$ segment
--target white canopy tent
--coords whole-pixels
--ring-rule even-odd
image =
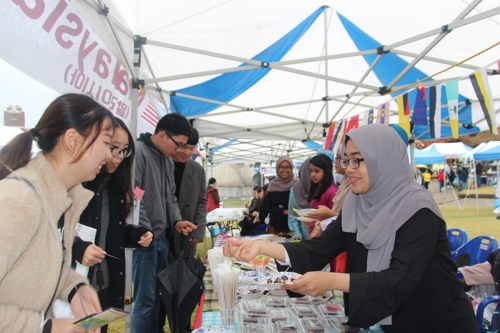
[[[452,142],[450,143],[433,143],[428,147],[422,150],[425,151],[433,151],[434,149],[440,154],[450,159],[459,159],[473,149],[471,148],[461,142]]]
[[[393,98],[389,95],[379,95],[382,86],[395,91],[401,88],[399,79],[414,66],[437,81],[419,84],[427,85],[465,77],[460,83],[460,93],[470,99],[473,105],[472,122],[481,129],[487,129],[467,75],[498,60],[498,36],[500,32],[500,7],[495,0],[473,1],[444,0],[440,1],[406,1],[404,7],[396,0],[371,1],[355,0],[349,2],[284,0],[247,2],[242,0],[189,1],[75,0],[63,7],[58,0],[44,0],[45,10],[37,20],[41,29],[48,30],[47,39],[57,38],[57,29],[66,26],[67,35],[60,34],[59,38],[71,41],[85,58],[86,70],[92,70],[108,61],[112,73],[114,63],[105,56],[98,58],[101,44],[120,61],[132,81],[142,85],[149,94],[165,105],[165,110],[153,100],[159,116],[171,108],[171,95],[192,99],[209,100],[220,107],[208,113],[188,116],[203,137],[216,137],[225,140],[237,139],[239,148],[219,160],[272,160],[279,143],[294,160],[315,152],[302,149],[300,142],[306,140],[321,140],[324,124],[361,113]],[[267,70],[272,69],[257,83],[230,101],[219,101],[208,98],[177,93],[181,89],[207,81],[224,73]],[[36,39],[34,45],[15,45],[20,38],[29,39],[27,34],[4,33],[1,38],[4,44],[14,46],[0,51],[0,57],[44,83],[48,81],[47,75],[36,74],[44,64],[39,55],[43,38]],[[327,6],[280,61],[266,63],[250,59],[274,43],[322,6]],[[388,54],[396,54],[409,64],[390,83],[383,84],[361,55],[373,55],[377,62]],[[359,51],[339,14],[380,43],[382,47]],[[19,16],[20,7],[10,2],[0,10],[3,31],[22,30],[25,25],[19,20],[14,23],[7,18]],[[141,118],[145,106],[139,104],[139,115],[134,114],[134,107],[127,117],[137,124],[138,131],[152,130],[153,126]],[[499,76],[490,76],[489,80],[494,95],[498,97],[500,90]],[[81,15],[88,28],[78,30],[70,14]],[[397,123],[396,103],[391,102],[391,123]],[[229,148],[214,154],[214,161],[225,151]],[[47,22],[53,23],[49,18],[55,19],[51,31]],[[133,89],[131,106],[136,104]],[[493,64],[487,71],[495,73]],[[134,41],[140,41],[136,46],[134,58]],[[100,47],[91,48],[95,41]],[[58,88],[62,93],[70,89]]]

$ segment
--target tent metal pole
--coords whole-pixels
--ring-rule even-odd
[[[133,81],[131,93],[131,119],[129,127],[130,132],[136,137],[138,136],[137,130],[138,108],[138,94],[139,86],[136,80]],[[125,278],[126,276],[125,285],[125,295],[129,295],[132,301],[125,305],[125,309],[130,312],[132,311],[133,294],[132,293],[132,263],[133,249],[126,249],[126,269]],[[141,42],[137,40],[134,43],[134,64],[133,71],[134,69],[134,77],[137,78],[139,74],[142,55]],[[126,321],[126,332],[131,333],[131,316],[127,316]],[[135,214],[131,214],[127,219],[129,223],[138,225],[139,221],[134,219]],[[133,161],[132,172],[132,184],[135,185],[135,161]],[[136,210],[139,205],[136,205]]]
[[[148,45],[153,45],[182,51],[214,57],[224,59],[231,60],[256,66],[261,67],[261,61],[240,57],[214,52],[193,48],[173,44],[152,40],[148,40]]]
[[[328,32],[327,11],[328,6],[324,6],[323,8],[324,24],[324,51],[325,57],[328,53]],[[324,101],[325,105],[325,124],[329,124],[329,102],[328,98],[329,92],[329,85],[328,87],[329,81],[325,79],[325,97]],[[325,75],[328,76],[328,60],[324,60],[325,68]]]
[[[365,51],[349,52],[350,53],[335,54],[322,56],[306,58],[291,60],[285,60],[277,62],[272,62],[269,64],[275,64],[284,66],[288,65],[292,65],[304,63],[315,62],[327,60],[341,59],[346,58],[362,56],[366,55],[377,54],[377,50],[363,50]]]
[[[458,22],[453,22],[447,25],[449,30],[450,30],[473,23],[489,17],[494,16],[500,14],[500,6],[499,6],[476,15],[469,17]],[[426,32],[404,40],[391,44],[384,46],[383,49],[385,51],[389,51],[395,48],[421,40],[438,34],[442,32],[442,27],[440,27]]]
[[[347,103],[359,87],[353,87],[351,91],[345,98],[345,99],[339,107],[334,115],[330,120],[330,123],[337,116]],[[382,57],[382,54],[380,54],[365,72],[364,74],[359,81],[360,83],[364,81],[369,74],[378,63]]]
[[[199,72],[177,75],[161,77],[157,78],[147,79],[144,80],[146,84],[154,83],[171,81],[189,78],[206,76],[215,75],[226,73],[237,72],[252,70],[257,70],[262,69],[262,66],[248,65],[247,66],[235,67],[215,70]]]
[[[125,64],[127,67],[128,71],[132,77],[132,81],[136,80],[137,77],[128,60],[127,61],[128,58],[124,50],[123,45],[116,32],[113,24],[108,16],[109,15],[104,15],[105,19],[116,43],[124,60],[125,60]],[[106,7],[102,2],[101,0],[98,0],[99,6],[100,6],[103,11]]]
[[[151,65],[148,57],[146,51],[141,48],[142,53],[144,56],[145,61],[146,59],[146,63],[150,72],[153,77],[154,78],[155,78],[155,74]],[[161,92],[161,88],[158,83],[156,83],[156,87],[162,101],[167,111],[168,114],[169,112],[168,106],[167,104],[162,93]]]
[[[371,85],[343,79],[329,76],[317,73],[301,70],[294,68],[285,67],[271,63],[270,62],[269,67],[275,69],[306,76],[313,77],[330,81],[344,84],[353,86],[362,87],[374,91],[378,91],[379,87]]]
[[[429,52],[451,31],[446,27],[442,27],[442,31],[435,38],[418,56],[413,59],[413,61],[408,64],[387,86],[388,89],[392,88],[410,69],[414,68],[419,61]],[[452,23],[455,23],[460,21],[470,13],[482,0],[477,0],[472,3],[453,20]]]
[[[247,128],[239,126],[227,124],[223,124],[227,127],[232,128],[238,129],[236,130],[240,131],[247,131]],[[274,133],[277,137],[281,137],[286,140],[294,140],[297,138],[289,137],[284,135],[278,134]],[[252,130],[252,132],[264,134],[268,134],[267,133],[257,130]],[[206,122],[219,124],[219,123],[206,120],[205,120]]]
[[[482,67],[467,64],[463,63],[456,65],[458,61],[452,61],[438,58],[426,55],[421,58],[421,59],[438,63],[440,63],[448,65],[455,65],[462,68],[473,70],[477,70],[481,68]],[[394,49],[390,51],[392,52],[392,53],[409,57],[416,57],[419,55],[418,54],[401,50],[395,49]]]

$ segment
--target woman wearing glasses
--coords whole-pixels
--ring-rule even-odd
[[[446,224],[431,194],[413,181],[414,172],[409,163],[405,145],[395,131],[384,125],[371,124],[348,133],[345,139],[343,158],[340,162],[350,180],[351,188],[339,216],[319,237],[298,243],[277,244],[230,240],[224,247],[224,254],[233,256],[244,261],[251,260],[258,253],[271,256],[291,266],[293,270],[304,275],[293,282],[281,287],[301,294],[320,295],[329,290],[340,290],[344,292],[345,309],[351,326],[366,328],[377,323],[381,325],[384,332],[455,332],[462,333],[479,332],[471,304],[464,292],[462,283],[456,278],[456,267],[451,258],[451,250],[447,239]],[[324,265],[343,251],[347,251],[347,264],[346,273],[330,273],[318,272]]]
[[[270,183],[268,188],[266,197],[263,201],[259,210],[259,217],[262,222],[269,214],[269,222],[268,233],[284,236],[290,235],[290,230],[288,226],[288,208],[290,192],[291,187],[299,181],[294,177],[293,168],[293,161],[287,156],[281,156],[276,163],[277,178],[273,179]]]
[[[116,119],[117,125],[110,143],[112,159],[108,161],[100,174],[91,182],[84,184],[86,188],[95,192],[95,196],[81,215],[80,223],[93,228],[97,230],[94,243],[83,241],[75,236],[73,247],[73,259],[90,268],[88,275],[89,281],[97,291],[103,310],[109,307],[124,308],[125,274],[125,247],[148,247],[152,240],[152,233],[144,227],[126,224],[126,219],[133,210],[133,198],[132,179],[131,175],[134,157],[134,140],[126,126],[120,119]],[[102,333],[107,332],[107,326],[100,329]]]

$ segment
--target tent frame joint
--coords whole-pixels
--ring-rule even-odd
[[[147,37],[144,37],[139,35],[135,35],[134,46],[134,48],[139,48],[143,45],[147,44]]]
[[[444,24],[441,28],[441,31],[444,33],[448,33],[452,31],[452,28],[450,31],[449,26],[447,23],[445,26]]]
[[[145,86],[145,80],[139,79],[137,79],[132,82],[132,88],[134,89],[138,89]]]
[[[108,16],[110,10],[108,6],[104,5],[104,7],[98,11],[98,13],[106,17]]]
[[[327,96],[323,97],[322,96],[322,101],[326,101],[324,102],[329,101],[333,100],[332,99],[331,97]]]
[[[260,66],[263,68],[269,68],[270,64],[271,63],[267,62],[263,61],[264,62],[261,62]]]
[[[391,89],[389,88],[386,87],[388,86],[383,86],[379,88],[378,92],[380,95],[384,95],[389,93],[390,91],[391,93]]]
[[[383,45],[378,47],[377,48],[377,54],[380,55],[386,54],[390,52],[390,50],[385,50],[384,48],[385,46]]]

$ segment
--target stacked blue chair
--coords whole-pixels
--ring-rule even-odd
[[[482,300],[477,307],[476,318],[481,333],[489,333],[498,332],[499,329],[500,315],[498,312],[498,304],[500,301],[500,295],[493,295],[495,296],[490,296]],[[496,303],[497,305],[493,317],[489,321],[484,318],[484,312],[486,308],[490,303]],[[484,327],[488,325],[488,328]]]
[[[261,224],[257,226],[255,230],[255,235],[259,235],[268,233],[267,232],[267,229],[268,225],[266,224]]]
[[[468,236],[467,232],[463,229],[457,228],[450,228],[452,229],[448,229],[448,239],[451,249],[452,252],[457,250],[458,248],[462,246],[468,242]]]
[[[476,264],[485,262],[487,258],[488,254],[498,249],[498,241],[494,237],[490,236],[478,236],[469,241],[465,244],[457,249],[458,250],[452,252],[452,260],[456,263],[458,267],[471,266]]]

